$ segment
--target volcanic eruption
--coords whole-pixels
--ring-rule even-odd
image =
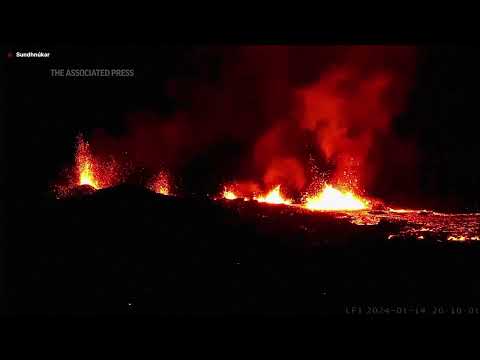
[[[54,48],[58,64],[105,68],[116,66],[134,68],[134,76],[101,76],[65,81],[48,70],[54,63],[8,64],[8,161],[6,165],[5,231],[0,236],[8,250],[5,302],[12,314],[32,313],[94,315],[98,313],[155,314],[164,317],[243,315],[291,316],[366,315],[421,314],[441,309],[448,318],[453,314],[480,315],[480,274],[477,270],[480,257],[480,172],[474,164],[479,154],[476,134],[468,120],[475,119],[479,54],[448,45],[416,48],[405,46],[204,46],[151,44],[146,48],[134,47],[85,50],[59,46]]]
[[[100,144],[115,158],[128,153],[135,165],[157,174],[150,182],[140,184],[159,194],[172,195],[172,188],[181,188],[181,194],[217,194],[216,199],[235,200],[285,206],[309,211],[351,213],[353,223],[359,225],[377,223],[382,216],[397,220],[404,215],[416,223],[421,223],[417,210],[388,210],[381,200],[374,200],[376,187],[388,188],[394,176],[407,174],[415,166],[414,151],[408,151],[410,142],[391,130],[395,119],[405,109],[415,73],[416,51],[413,47],[391,46],[337,46],[333,47],[241,46],[242,47],[208,49],[195,53],[191,66],[199,76],[192,79],[174,79],[165,86],[168,96],[177,104],[171,111],[161,114],[140,111],[126,115],[124,130],[120,135],[110,135],[106,132],[93,132],[92,144]],[[93,154],[87,141],[79,136],[75,159],[75,176],[69,187],[88,186],[95,190],[115,185],[122,181],[117,163]],[[387,172],[379,165],[391,161],[397,165]],[[172,175],[182,180],[182,185],[174,184]],[[369,214],[368,210],[384,212]]]

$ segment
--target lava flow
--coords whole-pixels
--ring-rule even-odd
[[[278,185],[265,196],[258,197],[254,197],[254,200],[256,200],[259,202],[263,202],[273,204],[280,204],[289,205],[293,202],[289,199],[285,199],[280,192],[280,185]]]
[[[336,211],[347,211],[368,209],[370,206],[368,201],[357,196],[351,192],[343,192],[327,184],[323,187],[322,191],[312,196],[307,196],[304,206],[306,209],[313,210]]]

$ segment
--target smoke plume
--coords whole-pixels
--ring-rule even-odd
[[[174,100],[175,110],[168,115],[151,112],[137,112],[128,115],[126,130],[121,136],[113,136],[99,130],[92,140],[92,145],[117,154],[127,154],[130,161],[153,172],[166,168],[175,175],[182,177],[186,187],[213,191],[226,181],[253,183],[255,187],[267,188],[280,183],[292,191],[302,191],[312,179],[310,159],[315,156],[319,166],[331,169],[331,181],[356,186],[367,187],[376,182],[378,155],[386,138],[395,137],[391,130],[391,122],[406,106],[415,71],[415,49],[407,47],[369,46],[240,46],[236,47],[208,47],[195,49],[181,63],[188,63],[189,75],[172,78],[159,94]]]

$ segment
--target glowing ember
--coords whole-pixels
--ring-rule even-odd
[[[311,197],[307,197],[304,207],[311,210],[360,210],[369,208],[369,202],[355,195],[351,192],[343,192],[327,184],[322,190],[321,192]]]
[[[223,197],[226,199],[231,200],[237,199],[237,197],[233,191],[228,191],[230,190],[225,189],[223,193]]]
[[[151,183],[149,187],[151,190],[159,194],[165,195],[169,195],[170,194],[170,190],[169,177],[167,173],[163,171],[157,175]]]
[[[273,204],[282,204],[289,205],[293,202],[292,201],[287,199],[284,199],[280,192],[280,185],[278,185],[265,196],[263,197],[253,198],[259,202],[263,202]]]
[[[100,187],[98,182],[95,177],[94,166],[94,162],[91,155],[88,142],[84,141],[82,137],[79,137],[77,150],[76,153],[76,165],[78,173],[79,179],[79,185],[89,185],[96,189]]]

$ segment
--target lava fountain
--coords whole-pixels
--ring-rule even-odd
[[[76,167],[78,174],[78,185],[88,185],[96,189],[100,188],[98,181],[95,176],[94,165],[94,161],[91,154],[88,142],[84,141],[82,137],[79,137],[77,149],[75,159],[76,163]]]
[[[150,190],[163,195],[170,195],[170,183],[168,174],[166,172],[162,171],[156,176],[150,184],[149,186]]]
[[[347,211],[367,209],[371,206],[368,201],[350,192],[343,192],[327,184],[323,187],[322,191],[312,196],[307,196],[304,206],[306,209],[313,210],[336,211]]]
[[[280,204],[289,205],[293,202],[289,199],[285,199],[280,192],[280,185],[278,185],[270,191],[267,195],[259,197],[254,197],[254,200],[261,202],[273,204]]]
[[[77,139],[74,168],[66,170],[68,179],[66,183],[57,184],[53,185],[53,190],[56,194],[57,198],[63,198],[75,195],[78,190],[88,188],[92,191],[112,186],[122,181],[121,171],[116,161],[112,158],[95,158],[90,151],[90,146],[80,133]]]

